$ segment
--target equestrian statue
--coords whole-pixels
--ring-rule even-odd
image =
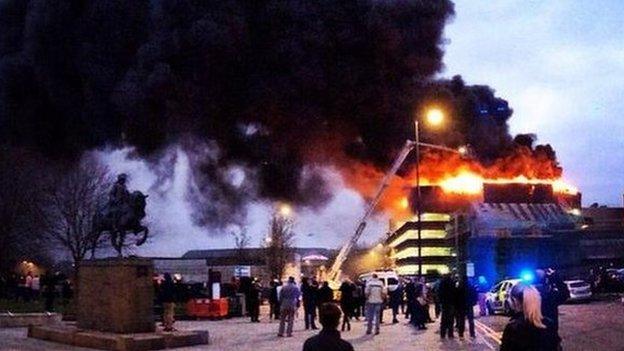
[[[142,225],[141,221],[145,216],[146,199],[148,196],[139,191],[129,192],[126,186],[127,175],[123,173],[118,175],[117,180],[114,184],[109,194],[108,202],[105,207],[94,216],[93,223],[93,229],[96,234],[109,233],[112,246],[117,252],[120,258],[122,255],[122,251],[127,233],[132,233],[136,235],[143,234],[136,242],[137,246],[141,245],[146,242],[149,231],[147,227]]]

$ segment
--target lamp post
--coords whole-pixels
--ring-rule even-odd
[[[416,176],[417,198],[417,227],[418,249],[418,272],[419,276],[422,276],[422,248],[421,223],[422,211],[421,200],[420,177],[419,165],[420,161],[420,150],[419,123],[418,118],[415,121],[415,143],[416,165]],[[444,113],[439,109],[434,108],[427,110],[425,116],[428,123],[433,126],[439,126],[444,120]]]

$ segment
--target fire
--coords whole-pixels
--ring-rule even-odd
[[[456,176],[444,179],[438,182],[438,183],[445,192],[449,193],[472,194],[478,194],[482,192],[483,188],[483,178],[473,173],[469,172],[464,172]]]
[[[426,184],[434,185],[438,185],[447,193],[469,194],[470,195],[482,193],[484,183],[499,184],[548,184],[552,186],[554,192],[568,194],[577,194],[578,190],[574,186],[567,184],[563,179],[530,179],[524,176],[518,176],[511,178],[485,178],[475,173],[468,171],[463,171],[456,175],[441,179],[436,182],[426,182]]]
[[[445,193],[459,195],[479,195],[483,193],[484,184],[547,184],[552,186],[553,192],[558,194],[577,195],[579,190],[562,179],[562,169],[551,160],[534,157],[528,149],[521,149],[510,156],[496,160],[488,164],[482,164],[474,160],[463,158],[459,155],[452,155],[432,152],[423,154],[419,168],[421,185],[439,185]],[[379,203],[379,208],[391,214],[393,218],[406,218],[412,215],[409,202],[407,197],[416,185],[416,167],[412,164],[407,171],[400,175],[395,175],[386,189]],[[339,169],[343,179],[348,187],[355,190],[367,199],[371,199],[378,188],[381,180],[385,174],[382,170],[369,164],[344,162]]]

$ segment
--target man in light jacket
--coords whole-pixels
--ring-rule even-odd
[[[382,281],[378,279],[377,274],[373,274],[371,279],[367,281],[365,290],[366,302],[366,307],[367,329],[366,334],[371,334],[374,321],[375,331],[375,335],[379,334],[380,328],[380,322],[379,318],[381,313],[386,294],[385,288]]]
[[[299,288],[296,286],[294,277],[289,277],[288,282],[284,285],[279,293],[280,317],[280,321],[278,335],[279,337],[283,337],[285,324],[287,323],[286,332],[286,337],[292,337],[292,332],[295,312],[297,308],[297,304],[301,294]]]

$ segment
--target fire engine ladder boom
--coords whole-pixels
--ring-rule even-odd
[[[391,168],[384,177],[375,195],[369,204],[364,214],[358,224],[354,233],[344,245],[339,252],[327,276],[329,282],[337,285],[339,282],[341,267],[351,251],[361,236],[366,226],[366,222],[376,207],[383,193],[388,186],[391,180],[416,144],[416,143],[408,139],[395,160]]]

